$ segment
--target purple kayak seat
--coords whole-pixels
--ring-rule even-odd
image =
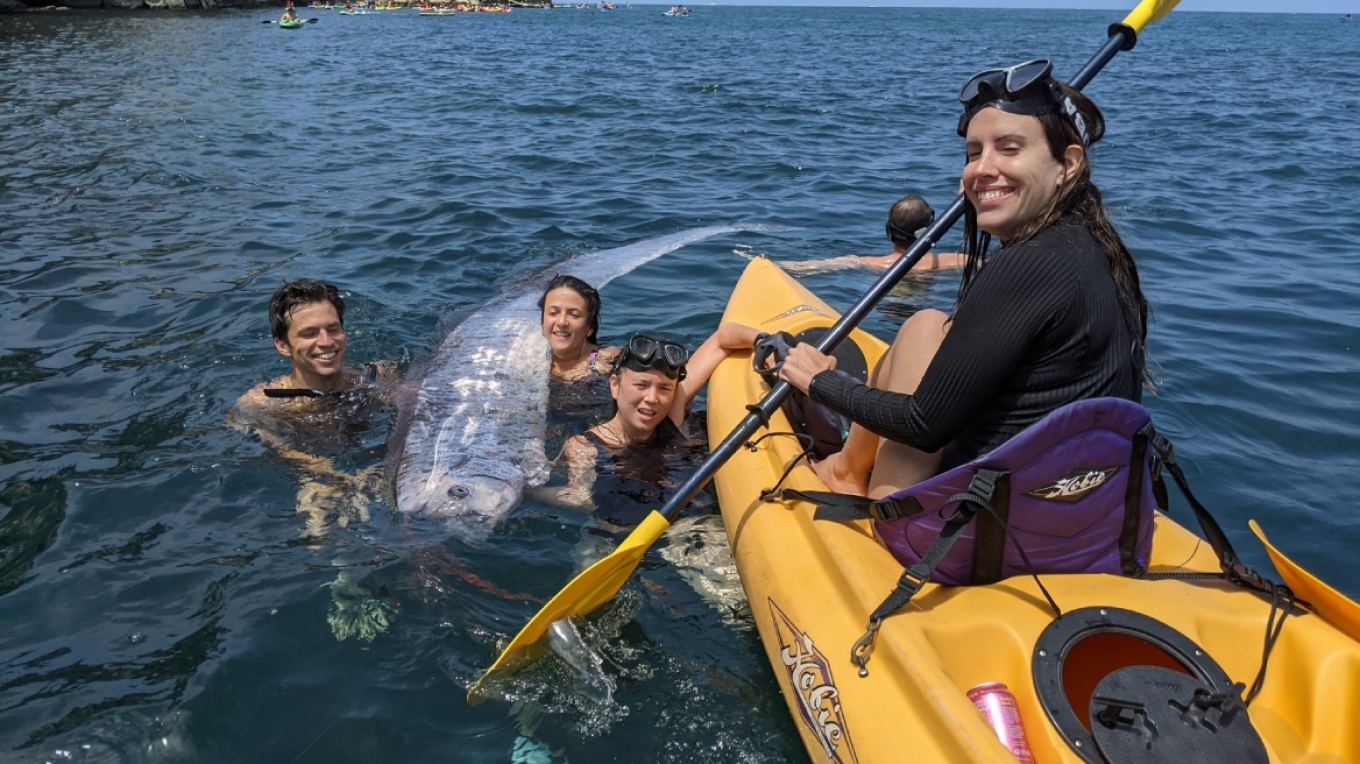
[[[933,562],[923,573],[932,581],[950,585],[984,584],[1027,573],[1106,573],[1138,576],[1145,572],[1151,549],[1154,505],[1150,414],[1141,404],[1109,397],[1078,401],[1059,408],[986,455],[876,501],[821,492],[803,492],[803,496],[821,504],[816,519],[842,520],[871,517],[879,540],[907,569]],[[952,525],[954,538],[939,560],[927,560],[930,549]],[[964,504],[971,504],[971,511],[958,512]]]

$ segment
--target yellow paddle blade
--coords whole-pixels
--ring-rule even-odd
[[[492,674],[511,672],[537,657],[541,650],[539,644],[553,623],[564,618],[586,615],[613,598],[630,577],[644,555],[671,524],[654,509],[613,552],[581,573],[556,595],[536,614],[503,651],[496,661],[470,689],[467,697],[469,704],[476,705],[486,699],[479,689]]]
[[[1310,603],[1321,618],[1352,639],[1360,641],[1360,605],[1333,588],[1291,560],[1271,544],[1255,520],[1250,520],[1248,525],[1265,547],[1279,575],[1299,598]]]
[[[1136,8],[1123,20],[1122,24],[1131,28],[1137,33],[1141,33],[1146,26],[1163,18],[1175,8],[1180,0],[1142,0]]]

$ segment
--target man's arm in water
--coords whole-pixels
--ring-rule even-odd
[[[911,272],[919,273],[936,270],[962,268],[966,264],[967,256],[960,253],[941,253],[930,251],[913,267]],[[898,254],[891,254],[882,256],[857,256],[863,265],[869,269],[880,273],[885,271],[895,263],[902,256]]]
[[[800,261],[776,262],[787,273],[798,276],[817,275],[844,270],[865,270],[877,273],[883,273],[900,258],[899,253],[878,256],[862,255],[845,255],[831,258]],[[958,253],[941,253],[931,252],[926,255],[913,267],[912,272],[916,273],[955,268],[962,268],[966,262],[966,255]]]

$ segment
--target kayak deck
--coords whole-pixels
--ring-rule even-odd
[[[863,679],[849,652],[864,632],[868,616],[895,586],[904,569],[875,539],[869,523],[812,522],[813,506],[805,502],[762,503],[758,493],[772,484],[801,450],[793,437],[771,437],[752,450],[741,448],[716,475],[718,494],[731,545],[764,645],[812,759],[842,762],[912,761],[1015,761],[965,693],[979,684],[1002,681],[1015,696],[1036,762],[1083,761],[1051,722],[1037,694],[1032,662],[1035,644],[1055,616],[1031,577],[1014,577],[985,587],[947,587],[927,583],[910,605],[884,621]],[[1360,760],[1360,646],[1312,614],[1289,618],[1273,651],[1263,689],[1248,710],[1272,762],[1335,762]],[[1119,608],[1152,617],[1189,638],[1215,660],[1232,680],[1250,685],[1259,670],[1270,603],[1223,581],[1151,581],[1103,575],[1042,575],[1042,581],[1064,613],[1084,608]],[[831,326],[838,314],[764,258],[753,261],[734,291],[723,320],[741,322],[767,332]],[[768,389],[751,369],[749,354],[738,354],[719,366],[710,383],[709,425],[715,439],[731,431]],[[1217,572],[1220,566],[1209,544],[1160,513],[1155,522],[1151,572]],[[826,490],[808,467],[801,465],[790,474],[785,487]],[[852,336],[872,364],[886,346],[858,330]],[[782,412],[773,416],[768,432],[790,431]],[[1096,660],[1119,663],[1118,649]]]

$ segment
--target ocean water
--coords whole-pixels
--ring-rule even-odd
[[[297,32],[264,24],[275,12],[44,14],[0,17],[0,762],[510,762],[514,746],[541,746],[575,762],[778,762],[806,760],[755,633],[706,604],[667,561],[653,553],[612,609],[587,629],[617,687],[608,702],[583,696],[563,666],[547,660],[516,681],[504,699],[469,708],[464,690],[543,600],[572,578],[584,521],[527,503],[481,548],[413,541],[376,494],[367,518],[311,532],[297,512],[298,477],[263,445],[223,424],[239,393],[286,368],[270,345],[264,305],[282,280],[311,275],[341,284],[349,304],[350,358],[419,367],[445,330],[521,274],[576,251],[608,248],[703,225],[757,221],[786,230],[717,237],[662,257],[603,289],[607,338],[646,328],[695,344],[713,329],[747,256],[794,260],[886,251],[881,225],[893,199],[917,191],[942,210],[952,200],[963,161],[954,93],[975,70],[1045,56],[1069,75],[1096,50],[1120,12],[698,6],[684,19],[641,5],[608,13],[567,9],[431,18],[408,12],[345,17],[329,12]],[[1360,27],[1325,15],[1174,14],[1152,27],[1089,87],[1110,125],[1092,160],[1115,223],[1136,255],[1154,315],[1149,345],[1162,385],[1147,401],[1194,483],[1250,563],[1268,564],[1244,524],[1257,517],[1285,549],[1350,595],[1360,595],[1352,558],[1360,540],[1360,156],[1354,149],[1360,94],[1348,72]],[[327,619],[339,576],[386,602],[393,624],[373,641],[337,640]],[[868,324],[886,335],[915,307],[950,305],[957,281],[944,275],[895,296]],[[835,305],[849,306],[871,281],[864,273],[838,272],[806,279]],[[391,418],[381,411],[358,441],[380,446]],[[368,449],[347,466],[375,467],[381,456]]]

